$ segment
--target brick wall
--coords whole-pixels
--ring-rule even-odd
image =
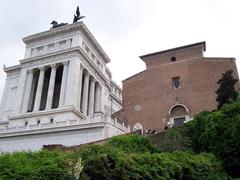
[[[238,76],[234,58],[207,58],[203,57],[203,52],[205,48],[205,44],[199,44],[195,45],[175,49],[164,52],[155,53],[141,57],[147,66],[146,70],[123,81],[123,108],[120,113],[122,117],[126,119],[132,130],[134,124],[139,123],[143,124],[144,131],[148,129],[156,129],[158,132],[163,131],[170,117],[169,111],[175,104],[183,104],[187,109],[190,117],[191,117],[200,112],[206,110],[210,111],[215,109],[217,105],[215,92],[218,88],[217,81],[222,77],[222,73],[230,69],[234,70],[234,75],[237,79]],[[177,76],[180,77],[180,88],[174,89],[172,85],[172,78]],[[176,61],[171,61],[172,56],[176,57]],[[239,83],[236,87],[239,88]]]

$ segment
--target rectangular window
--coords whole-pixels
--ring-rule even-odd
[[[184,121],[187,119],[184,117],[180,117],[178,118],[174,118],[174,126],[180,126],[184,124]]]
[[[175,90],[176,89],[180,88],[180,77],[178,76],[174,77],[172,77],[172,86]]]

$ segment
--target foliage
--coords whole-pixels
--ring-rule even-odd
[[[117,180],[126,179],[191,179],[229,179],[229,177],[222,173],[221,163],[211,154],[203,153],[197,155],[188,152],[178,151],[170,152],[161,152],[152,144],[148,138],[137,135],[128,135],[111,138],[105,145],[87,145],[76,151],[44,150],[37,152],[20,152],[1,154],[0,157],[0,180],[11,179],[81,179],[93,179],[102,180],[119,179]],[[173,132],[178,132],[176,128]],[[182,129],[180,130],[183,132],[186,130]],[[172,133],[174,137],[177,134]]]
[[[34,179],[69,179],[68,171],[66,167],[66,162],[68,158],[68,154],[58,151],[48,151],[44,150],[37,152],[18,152],[12,153],[0,154],[0,179],[2,180],[27,179],[29,180]]]
[[[83,165],[83,169],[80,176],[80,179],[96,179],[100,180],[105,179],[152,179],[199,179],[214,176],[214,177],[221,173],[221,164],[215,159],[213,155],[204,153],[198,155],[194,155],[190,153],[184,152],[160,153],[151,143],[148,138],[137,135],[128,135],[126,136],[122,136],[114,137],[104,145],[89,145],[84,147],[81,151],[77,152],[82,159]]]
[[[179,150],[186,151],[192,151],[191,148],[191,144],[190,139],[186,134],[186,127],[184,126],[177,126],[179,127],[174,127],[169,129],[166,131],[149,137],[152,143],[156,144],[160,151],[163,152],[168,152],[181,151]]]
[[[221,110],[209,113],[201,113],[197,116],[191,122],[187,123],[187,127],[192,141],[192,147],[195,152],[202,152],[202,151],[214,153],[218,158],[222,160],[223,166],[231,176],[240,176],[239,172],[240,166],[240,153],[239,149],[240,145],[240,102],[236,102],[231,104],[227,104],[222,107]]]
[[[105,180],[116,179],[157,179],[199,179],[206,178],[211,175],[221,173],[221,166],[219,162],[215,159],[213,155],[209,154],[203,154],[195,155],[185,152],[161,153],[152,153],[148,152],[140,153],[131,153],[133,152],[126,153],[122,151],[115,147],[95,145],[86,147],[82,150],[83,156],[83,170],[81,174],[80,179],[96,179],[100,180],[107,179]]]
[[[236,100],[238,96],[237,90],[236,92],[234,85],[237,83],[238,80],[233,78],[233,74],[232,76],[233,71],[231,70],[229,70],[222,74],[222,78],[216,83],[219,84],[219,87],[217,91],[216,90],[217,97],[216,101],[218,102],[218,109],[220,109],[224,104],[228,104]]]
[[[135,135],[130,135],[116,136],[112,138],[108,141],[106,145],[113,147],[119,148],[121,150],[127,153],[130,152],[151,152],[151,153],[155,152],[159,152],[159,151],[156,146],[155,146],[150,142],[149,138],[142,136],[134,134]]]
[[[187,123],[187,129],[186,134],[187,132],[188,137],[190,137],[191,141],[191,148],[194,152],[199,153],[206,150],[203,147],[203,145],[200,138],[202,134],[203,133],[207,123],[207,118],[206,118],[210,113],[211,112],[203,111],[194,117],[194,120],[191,121]]]

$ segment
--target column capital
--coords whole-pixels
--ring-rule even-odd
[[[86,69],[85,74],[85,75],[89,77],[90,75],[90,74]]]
[[[40,66],[39,69],[40,71],[44,71],[45,70],[45,66]]]
[[[29,73],[33,73],[33,69],[27,69],[28,74]]]
[[[82,63],[80,63],[80,68],[82,71],[84,67]]]
[[[91,82],[95,83],[96,81],[96,80],[92,75],[91,77]]]
[[[101,88],[101,84],[96,80],[96,86],[100,88]]]
[[[58,66],[55,64],[51,64],[50,67],[52,68],[56,68]]]
[[[63,61],[62,63],[63,65],[67,65],[69,61]]]

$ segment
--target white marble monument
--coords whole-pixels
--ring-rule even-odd
[[[121,89],[111,80],[111,73],[105,65],[111,61],[107,55],[90,32],[83,22],[76,22],[23,38],[23,42],[26,44],[25,57],[21,60],[19,65],[3,68],[7,75],[4,90],[0,107],[0,152],[5,152],[23,150],[36,150],[41,149],[43,145],[56,144],[60,144],[68,146],[82,144],[108,138],[115,135],[123,134],[129,132],[129,127],[118,119],[114,119],[110,116],[121,108]]]

